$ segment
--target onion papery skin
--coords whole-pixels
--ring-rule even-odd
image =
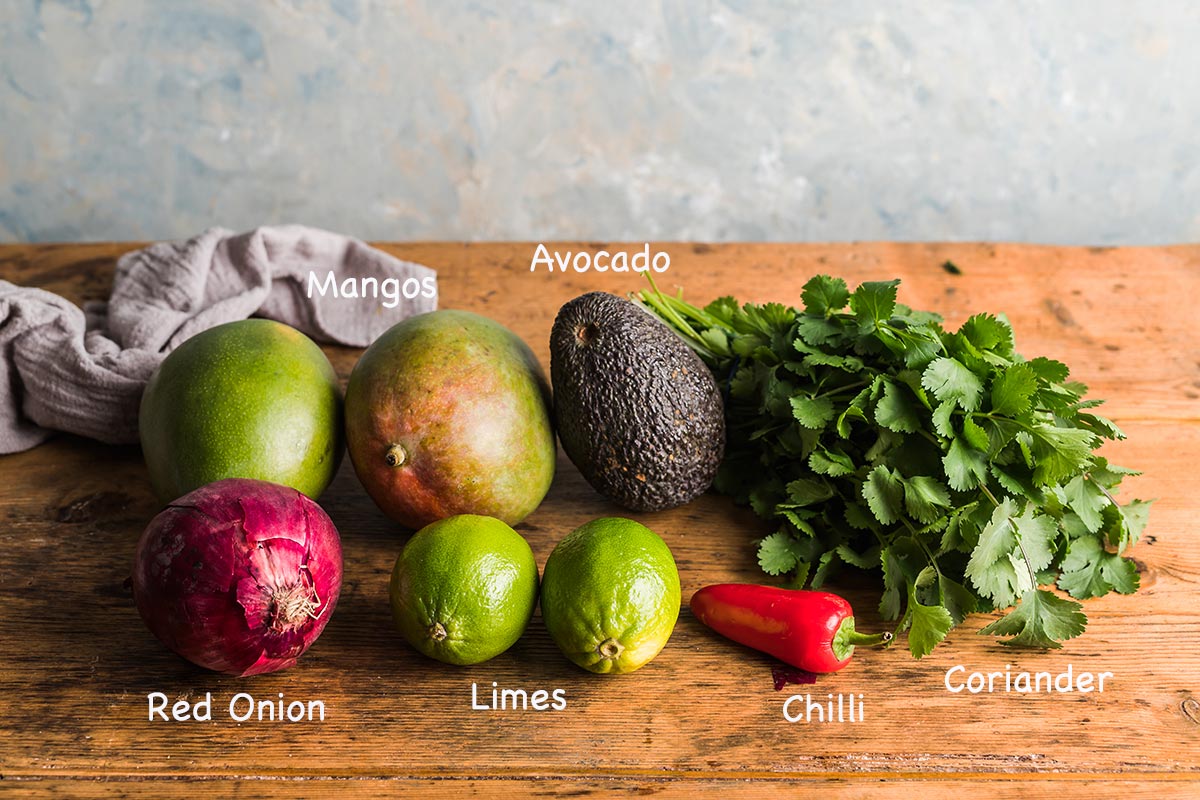
[[[317,504],[295,489],[260,480],[228,479],[209,484],[174,501],[151,521],[138,543],[132,579],[134,597],[138,611],[154,636],[176,653],[201,667],[240,677],[290,668],[319,636],[335,609],[342,581],[342,556],[339,534],[330,518]]]

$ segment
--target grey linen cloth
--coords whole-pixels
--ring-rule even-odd
[[[437,308],[435,272],[427,267],[397,259],[358,240],[327,231],[299,226],[262,227],[240,235],[216,227],[184,242],[162,242],[119,258],[109,303],[90,304],[86,312],[58,295],[0,280],[0,453],[18,452],[39,444],[56,429],[112,443],[138,442],[137,415],[143,387],[165,356],[188,337],[217,325],[257,315],[289,324],[320,341],[364,347],[390,326],[407,317]],[[357,298],[340,295],[348,279],[359,289]],[[327,276],[331,270],[339,292],[335,298]],[[318,284],[309,297],[311,271]]]

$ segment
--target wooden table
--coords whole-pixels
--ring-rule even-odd
[[[428,796],[531,793],[775,796],[782,787],[839,799],[922,796],[1195,798],[1200,795],[1200,551],[1195,539],[1200,441],[1200,344],[1195,319],[1200,293],[1200,248],[1088,249],[975,244],[671,245],[667,283],[699,302],[730,292],[745,300],[798,301],[802,281],[819,270],[858,280],[902,277],[901,302],[939,311],[955,326],[973,312],[1006,310],[1015,327],[1020,351],[1066,360],[1130,437],[1104,451],[1117,463],[1142,469],[1121,496],[1157,497],[1146,538],[1132,551],[1141,571],[1141,592],[1087,601],[1088,632],[1054,653],[1013,651],[975,634],[991,617],[977,614],[919,663],[902,648],[860,653],[849,668],[812,686],[773,691],[769,659],[712,636],[684,609],[671,642],[654,663],[627,677],[592,676],[565,661],[537,618],[511,652],[471,669],[426,661],[391,629],[386,580],[406,535],[377,511],[346,465],[321,501],[343,533],[346,578],[339,608],[321,639],[290,672],[239,680],[204,672],[172,655],[145,631],[125,586],[136,538],[157,510],[137,447],[108,447],[64,435],[27,453],[0,457],[0,788],[35,797],[376,796],[420,791]],[[548,363],[547,335],[558,306],[586,290],[630,291],[643,285],[638,275],[530,273],[534,244],[442,244],[383,245],[387,250],[439,269],[443,307],[474,309],[511,327]],[[704,583],[759,579],[752,542],[764,529],[755,516],[709,494],[685,508],[638,517],[666,538],[679,563],[684,599]],[[106,297],[115,257],[134,244],[0,246],[0,278],[58,292],[77,302]],[[972,670],[1112,671],[1104,694],[951,694],[944,686],[945,671],[959,663]],[[616,513],[560,455],[556,481],[544,505],[521,526],[542,566],[556,541],[590,518]],[[863,694],[865,720],[854,724],[788,723],[782,716],[783,700],[796,691]],[[224,705],[236,693],[325,702],[325,722],[232,722]],[[568,709],[560,712],[471,711],[471,683],[488,690],[494,680],[501,688],[566,689]],[[148,722],[147,693],[194,700],[213,693],[213,722]],[[881,627],[870,584],[847,580],[837,586],[856,606],[862,630]],[[327,348],[343,380],[358,352]],[[563,244],[558,251],[606,247]]]

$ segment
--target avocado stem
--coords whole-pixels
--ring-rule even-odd
[[[593,322],[577,326],[576,331],[576,339],[581,346],[588,346],[599,336],[599,327]]]

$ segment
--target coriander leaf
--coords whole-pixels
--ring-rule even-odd
[[[769,518],[775,511],[779,501],[779,497],[782,487],[778,486],[776,482],[769,482],[753,486],[747,499],[753,510],[760,516]]]
[[[862,487],[863,496],[875,517],[885,525],[891,525],[898,521],[902,515],[903,488],[899,479],[885,465],[878,465],[869,475]]]
[[[811,568],[811,564],[807,561],[802,560],[797,564],[794,575],[788,582],[790,588],[803,589],[807,581]]]
[[[740,312],[740,308],[737,300],[731,296],[723,296],[714,300],[704,307],[704,312],[713,317],[727,324],[731,322]]]
[[[840,311],[845,307],[850,297],[846,282],[842,279],[823,275],[816,275],[807,281],[804,285],[802,293],[802,300],[808,313],[823,316]]]
[[[776,511],[799,533],[810,537],[816,536],[816,532],[812,525],[807,520],[816,516],[816,512],[788,509],[782,509],[777,507]]]
[[[848,439],[851,433],[850,420],[855,419],[866,421],[866,416],[861,408],[851,405],[839,416],[836,425],[836,431],[839,437],[843,439]]]
[[[860,555],[848,545],[843,543],[838,545],[836,549],[840,558],[847,563],[860,569],[869,570],[878,566],[880,562],[880,547],[876,544]]]
[[[1133,594],[1140,588],[1140,576],[1137,570],[1136,564],[1132,559],[1122,557],[1116,554],[1106,553],[1101,570],[1104,577],[1111,585],[1113,590],[1121,594]]]
[[[722,329],[716,328],[709,328],[699,334],[705,346],[718,356],[729,356],[731,352],[729,334]]]
[[[1039,492],[1033,488],[1029,473],[1022,473],[1019,466],[1015,465],[1003,469],[993,463],[990,467],[990,472],[1004,489],[1014,496],[1036,501],[1039,496]]]
[[[947,516],[941,515],[932,521],[926,524],[918,530],[919,533],[926,534],[930,534],[939,533],[945,529],[949,521]]]
[[[876,442],[862,455],[866,460],[873,464],[882,460],[906,441],[903,435],[885,428],[878,428],[876,432]]]
[[[795,385],[785,377],[783,373],[776,369],[767,381],[764,390],[764,408],[774,416],[785,419],[794,419],[791,402],[796,392]]]
[[[1118,486],[1124,477],[1141,475],[1139,471],[1126,468],[1111,464],[1104,457],[1097,457],[1089,473],[1093,481],[1106,489],[1113,490]]]
[[[934,478],[927,476],[915,476],[903,480],[905,507],[909,516],[924,523],[931,523],[941,515],[941,509],[949,508],[951,504],[948,492],[945,486]]]
[[[965,445],[962,439],[954,438],[948,451],[942,460],[945,472],[951,488],[957,491],[966,491],[976,487],[986,480],[987,470],[987,462],[984,454]]]
[[[911,367],[925,367],[942,349],[942,343],[937,331],[923,328],[895,329],[895,334],[903,346],[905,365]]]
[[[1017,444],[1025,464],[1031,471],[1034,467],[1034,459],[1031,448],[1032,436],[1026,431],[1023,430],[1018,432],[1014,439]]]
[[[860,323],[878,323],[890,319],[896,306],[897,288],[900,280],[865,282],[859,285],[849,299],[849,305]]]
[[[1062,487],[1064,501],[1079,518],[1088,533],[1095,533],[1100,529],[1103,523],[1102,511],[1110,503],[1100,487],[1083,475],[1078,475]]]
[[[813,573],[810,584],[811,588],[818,589],[823,585],[831,570],[835,570],[838,562],[838,553],[836,549],[830,549],[821,554],[816,571]]]
[[[966,587],[950,578],[943,573],[938,574],[938,584],[943,606],[947,609],[955,623],[960,623],[971,613],[977,610],[978,603],[976,598]]]
[[[1014,531],[1019,544],[1019,554],[1022,558],[1035,573],[1045,569],[1053,561],[1058,529],[1056,522],[1051,517],[1037,512],[1035,504],[1026,503],[1020,515],[1013,518]]]
[[[1077,636],[1082,633],[1086,625],[1086,618],[1079,603],[1059,597],[1045,590],[1035,589],[1025,593],[1016,609],[980,630],[979,634],[1014,637],[1001,643],[1012,646],[1061,649],[1060,642]]]
[[[805,366],[831,366],[852,373],[859,373],[865,368],[862,360],[853,356],[842,356],[818,352],[805,355],[803,362]]]
[[[805,357],[815,355],[819,357],[823,355],[819,349],[807,343],[802,338],[796,337],[792,342],[793,349],[798,353]],[[840,358],[837,356],[833,356],[834,359]]]
[[[1078,424],[1088,428],[1098,435],[1111,440],[1122,440],[1126,438],[1125,433],[1112,421],[1102,416],[1088,413],[1078,413],[1075,418]]]
[[[916,407],[907,392],[899,385],[891,381],[885,381],[884,386],[884,392],[877,404],[875,410],[875,418],[878,423],[893,431],[904,433],[916,433],[922,426],[916,412]]]
[[[1037,377],[1028,363],[1016,363],[1006,368],[993,382],[991,393],[992,413],[1010,416],[1018,416],[1025,413],[1030,409],[1031,399],[1037,389]]]
[[[1112,590],[1125,594],[1134,593],[1139,585],[1139,576],[1134,563],[1130,560],[1105,550],[1097,539],[1090,537],[1082,537],[1072,541],[1061,566],[1062,572],[1058,580],[1058,587],[1080,599],[1102,596]]]
[[[1026,362],[1038,378],[1048,383],[1062,383],[1069,375],[1069,368],[1061,362],[1043,357],[1037,357]]]
[[[880,561],[883,575],[884,589],[878,610],[885,619],[894,620],[900,618],[902,599],[902,589],[907,586],[908,582],[902,565],[887,547],[880,550]]]
[[[937,644],[942,641],[955,623],[949,611],[941,605],[923,605],[917,601],[913,587],[910,583],[908,595],[908,612],[910,616],[910,627],[908,635],[908,643],[911,654],[918,659],[928,655]]]
[[[942,332],[941,324],[944,318],[938,313],[933,311],[915,310],[902,304],[897,304],[894,315],[900,317],[910,327],[922,326],[938,333]]]
[[[986,453],[989,452],[991,442],[987,432],[977,424],[971,414],[965,414],[963,421],[962,430],[963,436],[971,447],[975,449]]]
[[[878,351],[878,345],[882,345],[890,354],[892,358],[902,358],[906,351],[906,345],[897,334],[896,330],[885,322],[872,323],[868,320],[859,323],[862,336],[860,343],[860,348],[874,352]]]
[[[937,568],[931,563],[926,566],[918,573],[913,582],[913,588],[919,592],[922,590],[928,590],[935,583],[937,574]],[[919,596],[929,596],[926,594]]]
[[[752,332],[739,335],[732,339],[731,346],[732,351],[738,356],[742,358],[751,359],[757,357],[760,350],[764,350],[766,342],[761,335]]]
[[[822,346],[833,340],[843,332],[843,325],[835,319],[828,319],[824,317],[809,315],[800,315],[796,321],[796,330],[801,339],[809,345]]]
[[[1014,421],[998,418],[984,418],[981,426],[985,429],[988,439],[988,444],[986,450],[993,457],[1000,453],[1021,431],[1020,423]]]
[[[1126,546],[1130,546],[1139,540],[1147,524],[1151,501],[1144,501],[1135,499],[1120,508],[1120,515],[1124,524],[1124,535],[1119,542],[1114,542],[1122,552]]]
[[[955,436],[955,432],[951,424],[951,417],[956,408],[955,404],[950,402],[940,404],[932,416],[934,428],[938,434],[946,438],[951,438]]]
[[[875,530],[878,526],[871,514],[857,503],[846,503],[843,514],[848,525],[855,530]]]
[[[792,323],[795,315],[795,311],[780,303],[772,303],[758,304],[748,303],[742,306],[740,315],[733,320],[734,327],[740,332],[756,332],[767,336],[778,330],[786,330]]]
[[[994,600],[998,608],[1012,605],[1016,598],[1022,579],[1011,557],[1017,546],[1012,520],[1016,513],[1016,507],[1011,499],[1005,498],[993,513],[990,520],[981,531],[979,539],[965,570],[965,574],[982,595]],[[1028,580],[1027,571],[1024,580]]]
[[[827,397],[810,397],[802,395],[796,395],[789,398],[793,415],[797,422],[807,428],[818,430],[822,428],[833,418],[834,412],[833,402]]]
[[[921,383],[921,373],[916,369],[905,369],[896,374],[896,379],[910,389],[916,398],[925,409],[933,409],[927,394]]]
[[[834,491],[827,481],[807,479],[799,479],[787,483],[786,490],[791,504],[800,507],[809,506],[826,501],[834,496]]]
[[[1068,383],[1042,385],[1036,397],[1038,405],[1057,412],[1065,412],[1072,415],[1076,412],[1081,397],[1085,389],[1082,384]]]
[[[965,574],[982,594],[994,600],[998,608],[1011,605],[1019,594],[1035,587],[1030,575],[1046,568],[1053,561],[1054,549],[1053,544],[1058,532],[1055,522],[1050,517],[1037,513],[1032,503],[1026,503],[1020,514],[1011,498],[1005,498],[995,510],[991,518],[981,531],[979,541],[968,563]]]
[[[813,450],[808,459],[808,466],[816,473],[832,477],[839,477],[852,474],[856,471],[853,461],[845,453],[838,449],[818,448]]]
[[[769,575],[780,575],[788,572],[796,568],[798,561],[796,541],[792,536],[783,532],[777,532],[769,535],[760,542],[758,553],[758,562],[761,569]]]
[[[939,401],[956,403],[966,411],[978,410],[983,387],[979,377],[960,361],[954,358],[943,357],[934,360],[926,368],[922,376],[922,385],[934,394]]]
[[[953,551],[970,552],[971,548],[967,546],[962,533],[962,508],[956,508],[947,516],[947,523],[942,535],[940,546],[940,552],[944,553]]]
[[[1089,536],[1089,533],[1079,518],[1077,514],[1069,510],[1062,513],[1059,522],[1061,529],[1069,541],[1077,538]]]
[[[1012,333],[1011,328],[1007,323],[990,314],[976,314],[968,319],[960,328],[959,333],[978,350],[995,350],[1001,353],[1009,353],[1012,349]]]
[[[729,382],[729,392],[732,397],[738,399],[750,398],[754,397],[758,389],[758,380],[755,369],[749,368],[736,369],[733,377]]]
[[[1077,381],[1070,381],[1062,383],[1059,388],[1066,394],[1072,395],[1077,399],[1082,397],[1087,391],[1087,387],[1084,383]]]
[[[1073,476],[1087,469],[1090,463],[1092,449],[1096,444],[1096,436],[1087,430],[1046,425],[1035,425],[1029,431],[1031,438],[1030,449],[1035,460],[1034,481],[1040,485],[1049,485]]]

